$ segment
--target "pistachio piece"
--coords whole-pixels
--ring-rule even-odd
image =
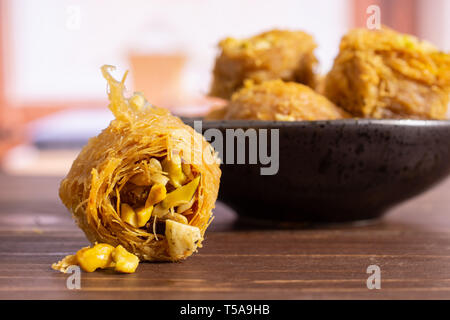
[[[128,224],[134,227],[138,226],[137,225],[137,217],[135,212],[132,207],[125,203],[122,203],[121,206],[121,213],[120,215],[122,220]]]
[[[164,200],[155,207],[155,213],[158,217],[162,217],[167,213],[170,208],[178,206],[187,203],[191,200],[195,193],[199,184],[200,180],[200,176],[197,176],[195,179],[183,186],[167,194]]]
[[[140,208],[136,211],[137,221],[137,226],[140,227],[144,227],[149,220],[151,216],[153,210],[153,206],[146,206],[141,208]]]
[[[177,154],[173,154],[170,160],[167,156],[164,160],[163,159],[162,166],[163,170],[168,173],[169,180],[172,185],[176,188],[182,187],[181,186],[186,179],[186,177],[182,169],[180,156]]]
[[[161,184],[154,184],[151,189],[145,204],[146,207],[152,206],[160,202],[166,198],[167,192],[165,186]]]

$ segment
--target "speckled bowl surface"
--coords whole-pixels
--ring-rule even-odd
[[[350,120],[284,122],[262,121],[202,121],[202,131],[213,128],[223,133],[224,146],[227,138],[226,129],[253,129],[259,133],[262,129],[279,130],[279,171],[273,175],[261,175],[261,167],[268,167],[261,164],[221,164],[222,175],[219,199],[235,209],[239,215],[256,219],[305,222],[340,222],[371,219],[381,216],[389,208],[428,189],[446,177],[450,172],[450,121],[420,120],[383,120],[354,119]],[[239,145],[248,153],[248,143]],[[193,125],[193,119],[184,119],[186,123]],[[228,151],[225,147],[222,155],[225,160]]]

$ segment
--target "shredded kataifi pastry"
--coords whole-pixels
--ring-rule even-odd
[[[324,91],[326,96],[337,105],[343,108],[356,117],[379,118],[406,118],[429,119],[444,119],[448,108],[450,89],[450,54],[440,51],[430,43],[418,39],[410,35],[402,34],[385,27],[379,30],[355,29],[344,36],[340,44],[340,51],[334,62],[332,69],[326,77]]]
[[[143,260],[156,261],[176,261],[187,258],[200,247],[203,240],[205,231],[212,219],[212,213],[218,193],[221,172],[217,155],[210,145],[202,136],[173,115],[167,110],[150,105],[142,95],[138,93],[129,98],[124,97],[124,85],[125,75],[122,81],[116,81],[110,74],[111,66],[102,66],[102,72],[109,85],[109,107],[115,116],[115,120],[97,136],[90,139],[73,164],[68,174],[62,182],[59,191],[60,197],[90,241],[110,245],[116,247],[120,245],[127,251]],[[67,258],[66,262],[72,262],[73,258]]]
[[[272,30],[244,39],[226,38],[219,43],[220,53],[216,60],[213,75],[213,81],[210,94],[228,100],[234,92],[241,88],[246,80],[251,80],[256,83],[260,83],[269,80],[279,79],[298,82],[314,88],[316,84],[316,72],[317,60],[314,51],[317,46],[312,36],[302,31]]]
[[[247,81],[242,89],[234,93],[228,105],[221,109],[212,110],[206,117],[207,120],[270,120],[274,121],[327,120],[333,120],[346,118],[350,117],[345,111],[335,105],[325,97],[316,92],[309,87],[295,82],[285,82],[281,80],[274,80],[264,82],[260,84],[256,84],[251,81]]]

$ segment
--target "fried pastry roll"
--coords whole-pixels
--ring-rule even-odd
[[[257,83],[269,80],[279,79],[298,82],[314,88],[315,84],[317,60],[315,56],[314,51],[317,46],[312,36],[304,32],[299,31],[271,30],[246,39],[227,38],[219,42],[220,53],[216,60],[213,72],[213,82],[211,87],[210,94],[228,100],[234,92],[243,86],[245,80],[251,80]]]
[[[445,118],[449,101],[450,87],[450,55],[444,52],[440,52],[436,47],[425,41],[421,41],[413,36],[399,33],[384,27],[378,30],[354,29],[344,36],[340,44],[340,51],[334,62],[332,69],[328,74],[325,81],[325,95],[333,102],[357,117],[378,118],[398,118],[441,119]]]
[[[151,106],[140,93],[136,93],[130,98],[124,98],[124,78],[120,83],[110,75],[111,66],[102,66],[102,72],[109,85],[109,107],[116,117],[97,137],[91,138],[73,163],[69,173],[61,183],[59,194],[62,201],[71,212],[77,223],[92,243],[105,243],[115,247],[120,245],[141,260],[156,261],[176,261],[184,259],[189,256],[201,246],[205,231],[212,219],[212,213],[218,193],[221,172],[217,156],[210,144],[198,133],[164,109]]]
[[[336,106],[325,97],[319,94],[307,86],[297,83],[291,82],[285,82],[281,80],[274,80],[264,82],[260,84],[256,84],[251,81],[246,81],[245,86],[234,94],[229,104],[221,109],[214,110],[205,117],[206,120],[217,120],[221,119],[230,120],[261,120],[284,121],[317,120],[333,120],[346,118],[350,117],[345,111]]]

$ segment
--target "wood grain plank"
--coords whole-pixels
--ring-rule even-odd
[[[82,273],[82,290],[67,290],[66,285],[67,276],[49,268],[52,263],[88,244],[81,230],[77,229],[70,216],[58,200],[56,194],[59,178],[13,178],[0,175],[0,299],[337,299],[450,299],[450,221],[448,193],[450,189],[450,179],[431,191],[394,209],[383,219],[372,224],[354,225],[311,226],[307,228],[274,228],[238,220],[233,212],[220,203],[216,211],[216,218],[199,253],[182,263],[141,263],[136,274],[125,275],[106,270],[90,273]],[[382,290],[368,290],[366,267],[372,264],[380,265],[382,275]],[[8,184],[20,188],[26,184],[21,195],[11,194]],[[38,184],[40,197],[31,194]]]

